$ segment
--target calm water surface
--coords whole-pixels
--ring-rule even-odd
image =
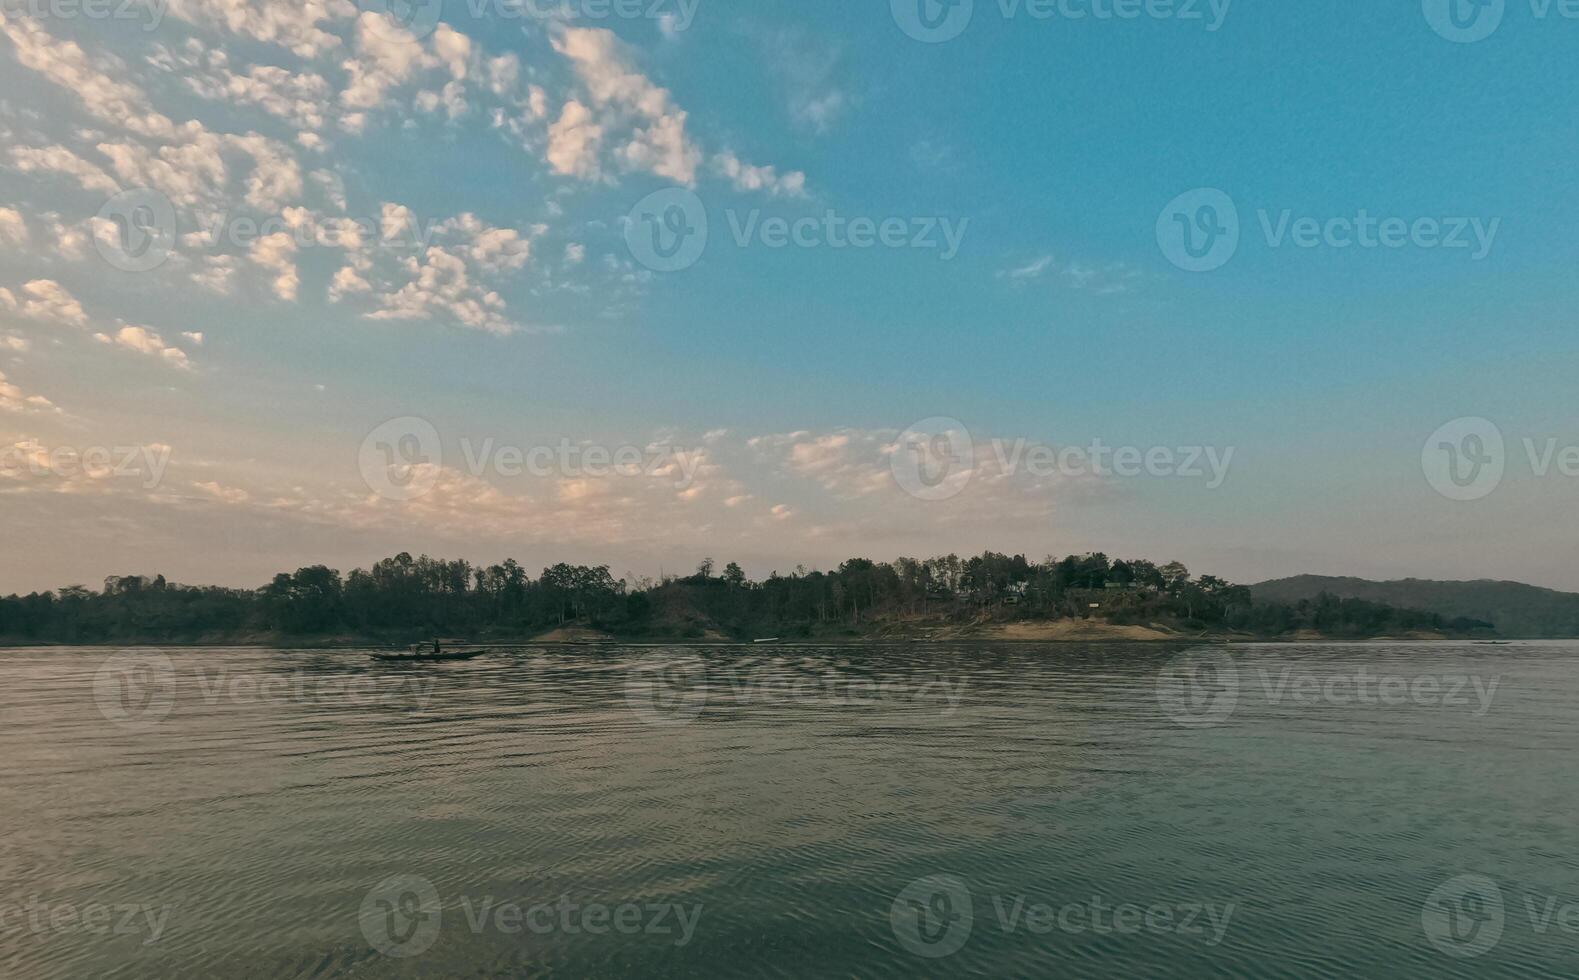
[[[200,649],[132,652],[80,649],[0,650],[0,973],[8,977],[539,977],[1281,976],[1514,977],[1579,975],[1579,645],[1530,643],[1494,647],[1463,644],[1232,646],[1230,659],[1149,645],[739,648],[531,648],[430,667],[373,664],[363,651]]]

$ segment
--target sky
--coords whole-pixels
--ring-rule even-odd
[[[1299,573],[1513,579],[1579,591],[1572,512],[1579,495],[1576,310],[1579,20],[1547,0],[1328,5],[1215,0],[757,0],[2,0],[0,36],[0,591],[32,591],[130,573],[244,587],[311,563],[349,570],[402,550],[485,561],[608,563],[616,576],[685,572],[709,555],[758,576],[847,559],[993,551],[1150,557],[1245,582]]]

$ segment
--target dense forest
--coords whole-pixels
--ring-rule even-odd
[[[1375,581],[1356,578],[1307,575],[1265,582],[1253,587],[1258,601],[1295,602],[1324,593],[1435,613],[1449,620],[1461,617],[1496,622],[1498,634],[1504,637],[1537,638],[1569,638],[1579,636],[1579,595],[1510,581],[1436,581],[1415,579]]]
[[[1081,618],[1123,625],[1159,625],[1186,632],[1235,632],[1272,637],[1312,631],[1331,636],[1360,637],[1427,631],[1462,633],[1491,630],[1491,624],[1328,595],[1287,603],[1252,602],[1251,590],[1210,575],[1195,577],[1180,563],[1113,560],[1100,553],[1030,561],[1023,557],[988,552],[971,558],[943,557],[876,562],[854,557],[831,571],[797,569],[752,582],[733,561],[720,569],[708,558],[688,577],[614,579],[607,566],[553,565],[534,578],[514,559],[488,567],[403,553],[347,575],[321,565],[281,574],[254,590],[177,585],[161,577],[111,576],[97,592],[76,584],[51,592],[0,598],[0,639],[9,642],[166,642],[293,638],[406,639],[437,635],[491,638],[528,637],[561,627],[580,626],[628,637],[801,637],[898,634],[922,624],[976,624]]]

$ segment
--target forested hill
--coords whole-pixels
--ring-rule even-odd
[[[1256,602],[1290,603],[1313,598],[1323,593],[1434,613],[1448,619],[1460,617],[1495,622],[1500,636],[1528,638],[1579,638],[1579,595],[1508,581],[1481,580],[1467,581],[1443,581],[1414,579],[1375,581],[1358,578],[1305,575],[1259,583],[1251,587]]]
[[[1360,637],[1489,633],[1492,624],[1328,595],[1286,603],[1253,602],[1251,590],[1211,575],[1194,576],[1182,563],[1111,559],[1100,552],[1034,561],[1023,556],[986,552],[963,559],[956,555],[882,562],[853,557],[830,571],[800,569],[752,582],[733,561],[720,570],[707,558],[692,575],[655,581],[630,575],[616,580],[607,566],[552,565],[534,578],[515,560],[487,566],[402,553],[346,575],[320,564],[281,574],[257,590],[183,586],[159,576],[110,576],[100,592],[78,585],[47,592],[0,598],[0,640],[15,642],[107,643],[411,640],[435,635],[513,640],[576,625],[623,637],[711,638],[883,636],[897,638],[1028,621],[1090,620],[1149,629],[1161,636],[1207,635]]]

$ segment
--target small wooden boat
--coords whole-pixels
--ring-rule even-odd
[[[413,644],[407,652],[374,653],[370,655],[371,659],[384,662],[440,662],[469,660],[481,656],[486,650],[445,650],[440,641],[428,644]]]

